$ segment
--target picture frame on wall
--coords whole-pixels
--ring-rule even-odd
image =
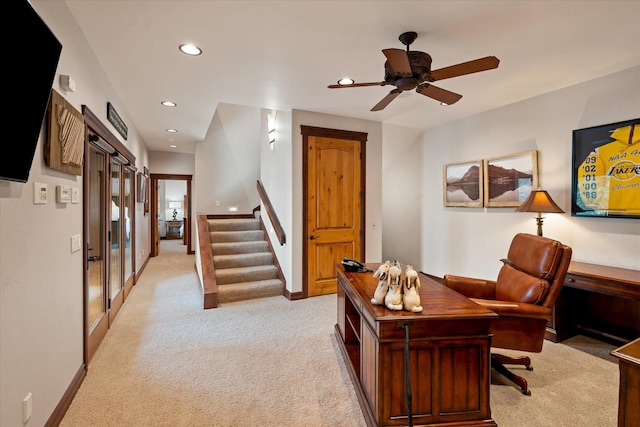
[[[571,216],[582,217],[603,218],[607,217],[622,218],[640,218],[640,130],[640,118],[574,130],[572,134],[572,159]]]
[[[444,202],[445,207],[483,207],[483,173],[482,160],[445,164],[443,168],[443,180],[444,186],[443,190]]]
[[[526,200],[532,190],[538,188],[538,161],[537,150],[485,159],[484,164],[484,207],[518,207]]]
[[[144,203],[146,199],[146,178],[144,174],[139,172],[137,174],[137,186],[136,190],[137,196],[136,201],[139,203]]]

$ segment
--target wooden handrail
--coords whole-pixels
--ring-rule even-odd
[[[207,215],[198,214],[197,217],[197,228],[202,276],[203,308],[216,308],[218,305],[218,293],[217,284],[213,260],[213,254],[211,246],[208,220]]]
[[[263,186],[259,180],[257,182],[257,189],[260,197],[265,207],[268,216],[273,226],[280,245],[284,245],[286,242],[286,236],[283,228],[281,225],[273,207],[265,190]]]

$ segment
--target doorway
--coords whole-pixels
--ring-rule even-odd
[[[345,257],[356,259],[364,259],[364,239],[363,228],[365,211],[364,207],[365,193],[365,144],[367,137],[366,133],[321,128],[306,126],[301,126],[304,146],[303,171],[303,217],[305,218],[303,234],[305,240],[303,246],[303,296],[308,297],[337,292],[336,265]]]
[[[157,256],[160,252],[160,240],[165,239],[180,239],[186,247],[186,254],[192,254],[196,252],[191,248],[192,224],[191,215],[192,197],[191,189],[192,175],[150,174],[151,192],[151,213],[153,220],[151,230],[151,256]]]

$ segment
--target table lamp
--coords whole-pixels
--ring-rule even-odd
[[[173,215],[173,220],[176,220],[177,215],[178,214],[177,209],[177,208],[181,208],[181,202],[177,201],[170,201],[169,204],[169,208],[173,208],[172,217]]]
[[[546,191],[540,189],[536,190],[533,190],[528,197],[516,210],[516,212],[536,212],[537,214],[536,220],[537,224],[537,235],[542,237],[542,226],[543,220],[542,213],[564,213],[564,211],[554,202]]]

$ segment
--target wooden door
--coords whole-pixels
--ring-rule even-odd
[[[353,132],[302,126],[305,150],[304,166],[305,186],[305,243],[304,247],[305,281],[303,292],[307,297],[333,293],[337,291],[336,276],[336,265],[345,257],[364,260],[362,225],[364,221],[363,154],[366,134]]]

